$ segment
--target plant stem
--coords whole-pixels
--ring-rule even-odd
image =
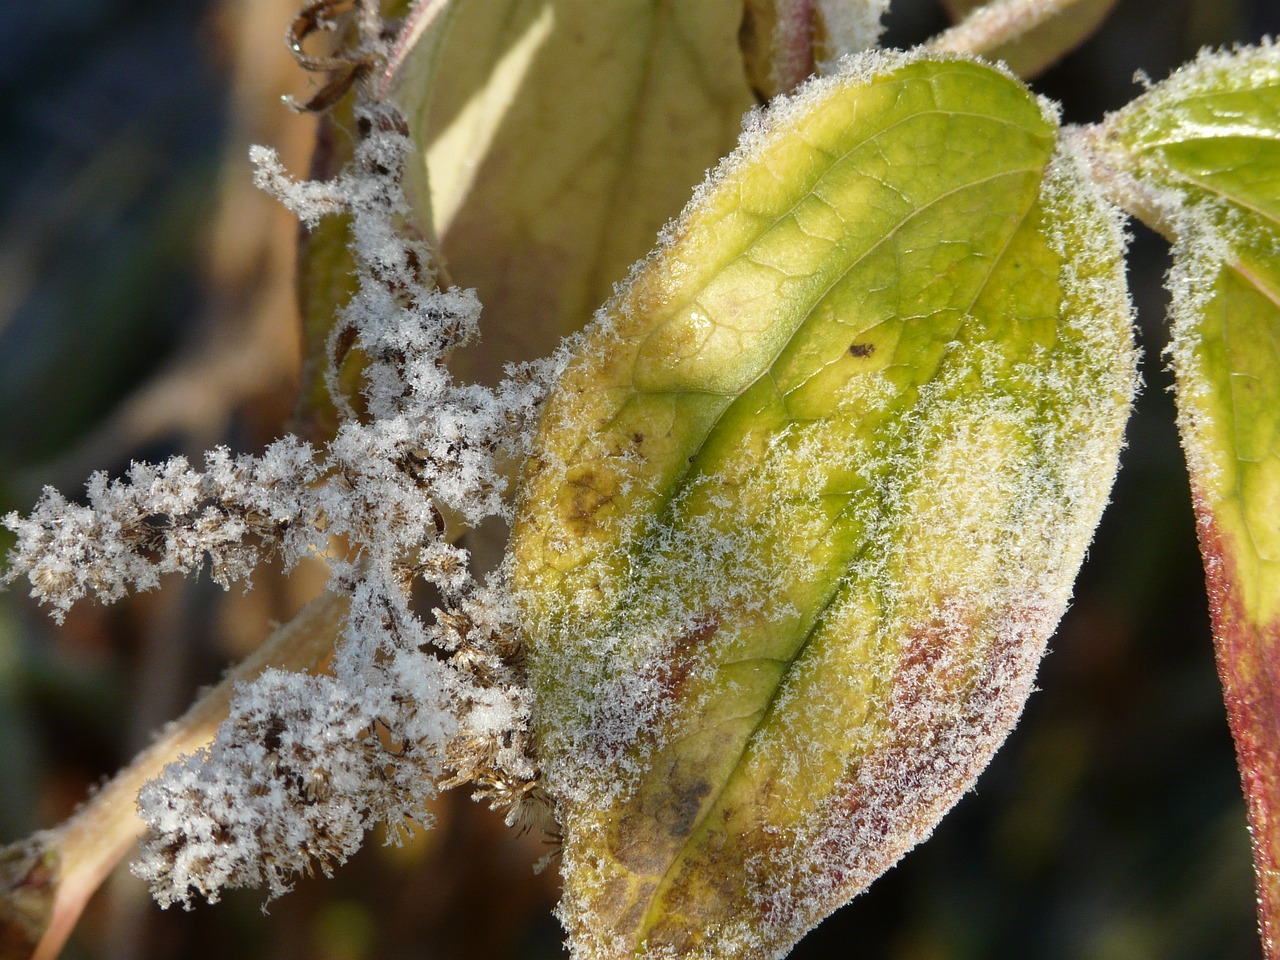
[[[1064,142],[1081,160],[1093,181],[1110,201],[1172,244],[1178,240],[1179,232],[1175,218],[1176,207],[1170,205],[1167,197],[1163,199],[1126,169],[1125,157],[1108,140],[1108,121],[1064,130]]]
[[[1019,39],[1049,19],[1065,12],[1078,4],[1082,0],[995,0],[975,9],[963,21],[941,33],[924,46],[932,52],[950,52],[983,55]]]
[[[146,828],[136,811],[136,796],[143,783],[158,776],[166,764],[207,744],[226,715],[235,685],[252,680],[268,668],[317,671],[328,659],[348,609],[348,598],[328,592],[305,607],[291,622],[277,629],[257,651],[227,673],[222,681],[199,698],[182,717],[168,725],[159,738],[94,794],[71,818],[52,830],[41,831],[0,851],[0,960],[53,960],[60,952],[90,896]]]

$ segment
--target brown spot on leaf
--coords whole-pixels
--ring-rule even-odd
[[[871,356],[875,351],[875,343],[855,342],[849,346],[849,353],[854,357],[863,358]]]
[[[566,478],[567,501],[564,506],[566,523],[581,535],[597,524],[600,512],[614,500],[615,478],[592,467],[585,467],[570,473]]]
[[[703,778],[691,783],[676,782],[672,784],[673,800],[666,806],[670,815],[667,819],[667,828],[672,837],[685,837],[691,832],[696,822],[704,798],[710,794],[711,790],[710,784]]]

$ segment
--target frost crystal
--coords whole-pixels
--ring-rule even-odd
[[[446,515],[470,526],[507,513],[505,465],[522,455],[555,361],[515,371],[496,390],[454,382],[446,366],[451,350],[475,335],[480,307],[471,291],[437,289],[432,248],[414,235],[400,183],[410,145],[397,110],[383,102],[358,108],[359,141],[350,170],[332,181],[296,183],[287,177],[273,151],[255,148],[259,182],[309,224],[333,213],[349,213],[358,290],[335,324],[330,355],[356,350],[366,359],[360,411],[330,382],[344,420],[324,450],[287,437],[254,458],[212,450],[201,473],[178,457],[160,465],[134,464],[126,481],[92,476],[86,504],[75,504],[48,488],[30,516],[3,518],[18,536],[4,580],[27,576],[34,596],[52,607],[56,618],[88,593],[106,601],[157,586],[162,573],[199,571],[207,556],[211,575],[220,585],[247,578],[259,562],[276,555],[288,565],[328,547],[332,589],[350,595],[350,609],[328,677],[270,672],[239,688],[229,717],[210,746],[169,766],[139,797],[139,811],[150,827],[137,870],[164,905],[202,896],[215,901],[224,886],[265,886],[273,897],[288,889],[291,877],[317,865],[326,873],[357,849],[370,826],[385,821],[394,837],[406,818],[424,822],[437,785],[476,784],[479,794],[520,820],[539,791],[526,743],[527,696],[515,670],[515,611],[501,570],[482,583],[470,574],[468,552],[446,538]],[[410,589],[421,580],[433,588],[440,607],[425,621],[411,604]]]
[[[889,8],[889,0],[817,0],[816,5],[825,34],[825,54],[817,65],[819,75],[825,75],[835,71],[841,58],[876,48],[884,29],[882,21]]]
[[[307,490],[317,473],[311,446],[290,437],[273,444],[261,458],[233,457],[222,447],[207,453],[205,473],[191,470],[185,458],[176,457],[158,466],[134,463],[126,483],[96,472],[87,483],[88,506],[68,502],[55,489],[47,488],[29,518],[11,512],[3,522],[18,535],[4,582],[28,575],[32,596],[51,605],[59,622],[74,602],[93,592],[103,602],[122,598],[129,589],[148,590],[157,587],[161,573],[196,571],[208,554],[214,581],[224,586],[247,577],[260,561],[279,552],[289,565],[319,546],[315,506]]]
[[[265,886],[273,897],[287,891],[290,877],[318,865],[327,874],[360,846],[365,830],[378,820],[425,819],[430,784],[439,776],[439,764],[431,744],[407,743],[398,754],[382,744],[359,702],[331,678],[271,671],[240,688],[230,717],[210,747],[167,767],[163,779],[146,785],[138,800],[153,830],[136,873],[155,887],[162,906],[200,894],[215,903],[222,887]],[[393,773],[416,772],[428,787],[405,795]],[[350,803],[353,795],[363,798],[359,806]]]

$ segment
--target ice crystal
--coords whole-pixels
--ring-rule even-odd
[[[212,579],[224,586],[247,577],[260,561],[279,552],[289,564],[320,546],[315,502],[308,489],[318,472],[312,447],[291,437],[270,446],[262,457],[233,456],[223,447],[207,453],[205,472],[194,471],[180,456],[159,465],[133,463],[126,483],[96,472],[86,485],[87,505],[69,502],[57,491],[48,487],[28,518],[12,512],[3,521],[18,536],[5,577],[7,583],[24,574],[30,579],[32,596],[51,606],[59,622],[76,601],[91,593],[104,602],[119,599],[129,591],[156,588],[163,573],[195,571],[208,555]]]
[[[819,74],[828,74],[837,70],[840,58],[876,48],[884,28],[882,21],[889,8],[889,0],[862,0],[856,3],[845,0],[817,0],[815,5],[825,34],[824,53],[817,64]]]
[[[272,897],[288,889],[291,877],[317,866],[326,873],[357,849],[370,826],[429,820],[426,804],[440,784],[475,783],[481,795],[519,820],[538,787],[526,743],[527,696],[514,669],[516,617],[501,570],[482,582],[470,573],[468,552],[446,537],[446,514],[469,526],[507,513],[505,464],[522,455],[555,361],[515,371],[495,390],[453,381],[446,364],[452,350],[476,334],[480,306],[471,291],[437,287],[432,247],[415,235],[400,183],[411,145],[393,105],[365,102],[356,115],[360,138],[349,170],[327,182],[293,182],[270,149],[254,148],[259,182],[311,226],[329,214],[349,213],[357,292],[336,321],[329,349],[356,350],[366,359],[360,411],[331,383],[343,421],[322,450],[287,436],[256,457],[214,449],[199,472],[178,456],[161,465],[134,464],[123,481],[94,474],[83,505],[47,488],[31,515],[3,518],[17,536],[4,579],[28,578],[33,596],[50,606],[57,619],[86,594],[108,601],[157,586],[163,573],[208,570],[221,585],[247,579],[259,562],[277,556],[288,566],[328,547],[332,589],[349,594],[351,606],[327,677],[270,672],[239,688],[230,715],[208,747],[173,764],[139,796],[139,810],[150,827],[136,871],[165,905],[202,896],[215,901],[224,886],[264,886]],[[410,589],[423,580],[434,589],[440,606],[425,620],[411,604]]]
[[[405,743],[398,752],[381,743],[363,704],[334,679],[271,671],[239,689],[230,717],[210,747],[167,767],[162,779],[148,784],[138,798],[153,831],[145,845],[138,875],[152,884],[162,906],[199,894],[216,903],[221,887],[263,886],[274,896],[288,890],[290,878],[317,865],[327,874],[360,846],[365,831],[375,822],[428,817],[424,804],[439,773],[439,759],[430,741]],[[420,776],[425,787],[407,794],[398,781],[411,771]]]

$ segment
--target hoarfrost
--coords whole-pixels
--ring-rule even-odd
[[[133,463],[126,482],[95,472],[86,485],[87,506],[70,502],[52,488],[47,488],[29,517],[10,512],[3,521],[17,536],[3,580],[8,583],[24,575],[30,579],[32,596],[50,605],[59,623],[73,604],[90,593],[106,603],[122,598],[129,590],[154,590],[162,574],[197,571],[208,556],[212,578],[223,587],[248,577],[261,561],[279,553],[288,565],[320,547],[317,506],[308,489],[320,472],[311,446],[288,437],[270,446],[261,457],[233,456],[223,447],[207,453],[205,472],[191,470],[185,458],[176,457],[160,465]]]
[[[826,55],[816,64],[819,75],[829,73],[836,69],[841,58],[875,48],[884,29],[882,20],[889,8],[889,0],[817,0],[816,6],[825,34]]]
[[[1262,153],[1250,165],[1237,144],[1225,169],[1216,169],[1211,159],[1198,158],[1193,169],[1186,168],[1185,144],[1212,156],[1213,141],[1276,141],[1270,100],[1280,88],[1280,46],[1268,38],[1255,46],[1201,51],[1197,58],[1157,84],[1148,83],[1144,94],[1094,128],[1085,129],[1077,138],[1098,179],[1117,200],[1173,241],[1173,264],[1166,278],[1170,301],[1171,340],[1166,352],[1178,380],[1180,432],[1191,473],[1204,494],[1230,496],[1221,462],[1213,452],[1221,440],[1222,428],[1210,414],[1214,389],[1202,352],[1204,317],[1229,265],[1248,272],[1245,262],[1253,255],[1272,260],[1280,251],[1280,238],[1249,192],[1268,171],[1257,169]]]
[[[923,651],[908,654],[889,684],[882,727],[869,726],[862,735],[869,741],[893,731],[879,749],[856,756],[833,795],[793,833],[784,869],[762,862],[752,870],[758,907],[773,925],[768,939],[795,940],[930,834],[938,819],[966,792],[1020,716],[1047,641],[1068,603],[1072,583],[1110,489],[1129,403],[1139,384],[1129,325],[1132,310],[1123,276],[1123,217],[1081,173],[1079,159],[1060,151],[1050,163],[1041,189],[1046,239],[1062,260],[1059,361],[1028,366],[1034,394],[1054,401],[1037,409],[997,402],[976,412],[923,401],[914,434],[951,434],[924,464],[899,464],[899,476],[926,477],[922,486],[910,480],[902,491],[908,498],[894,512],[909,518],[913,530],[969,530],[973,539],[963,551],[973,562],[964,568],[917,553],[905,558],[911,572],[873,566],[856,572],[857,581],[874,584],[888,615],[877,627],[879,645],[891,646],[903,637]],[[1009,432],[1034,438],[1032,457],[1009,463]],[[904,545],[926,539],[908,530],[894,534]],[[985,511],[999,503],[1015,505],[1003,518]],[[960,680],[968,692],[960,701],[946,693]],[[849,669],[834,661],[809,667],[812,671]],[[912,585],[927,585],[919,598],[901,593]],[[725,936],[758,936],[746,925]],[[821,721],[808,717],[808,727],[822,730]]]
[[[365,832],[378,821],[394,825],[410,818],[426,824],[431,819],[426,804],[440,775],[439,747],[444,737],[407,741],[396,751],[382,743],[364,702],[332,678],[270,671],[237,690],[231,713],[209,747],[166,767],[162,778],[143,787],[138,803],[150,826],[135,873],[151,885],[161,906],[189,902],[198,895],[216,903],[222,888],[263,886],[273,898],[287,891],[293,878],[318,866],[327,875],[360,847]],[[447,698],[444,690],[421,690],[437,703]],[[422,781],[408,791],[404,781],[414,775]]]
[[[1199,493],[1220,497],[1235,493],[1223,489],[1226,475],[1218,458],[1212,454],[1222,427],[1201,413],[1216,390],[1203,360],[1201,326],[1227,264],[1234,259],[1230,245],[1214,226],[1212,218],[1198,218],[1198,223],[1183,215],[1183,235],[1174,243],[1172,264],[1166,277],[1166,288],[1169,292],[1170,339],[1165,354],[1178,379],[1178,427],[1190,471]]]
[[[437,289],[432,248],[416,236],[400,185],[410,145],[395,107],[364,102],[357,110],[359,138],[350,168],[333,181],[294,183],[270,150],[254,149],[259,181],[309,224],[334,213],[350,214],[357,291],[335,324],[329,350],[356,350],[365,357],[363,403],[358,413],[331,378],[332,395],[345,417],[322,450],[287,436],[255,458],[214,449],[199,472],[179,457],[160,465],[134,464],[125,481],[94,474],[82,506],[47,488],[29,518],[11,514],[3,521],[18,534],[4,581],[24,576],[57,618],[88,593],[110,602],[132,589],[152,589],[166,572],[197,572],[205,562],[220,585],[247,578],[259,562],[277,555],[288,566],[327,550],[332,588],[351,597],[329,677],[270,672],[237,690],[230,715],[209,747],[171,766],[139,796],[139,811],[150,827],[137,869],[164,905],[202,896],[215,901],[224,886],[265,886],[272,897],[287,890],[292,877],[315,866],[327,873],[355,850],[371,825],[430,819],[426,805],[439,785],[470,784],[516,819],[538,791],[527,742],[528,699],[514,666],[519,631],[503,570],[480,582],[468,570],[469,555],[447,537],[447,515],[468,526],[507,513],[506,465],[525,453],[545,388],[561,360],[515,369],[495,390],[453,381],[446,364],[452,350],[476,334],[480,307],[471,291]],[[409,597],[415,581],[433,586],[440,605],[429,620],[419,615]]]

